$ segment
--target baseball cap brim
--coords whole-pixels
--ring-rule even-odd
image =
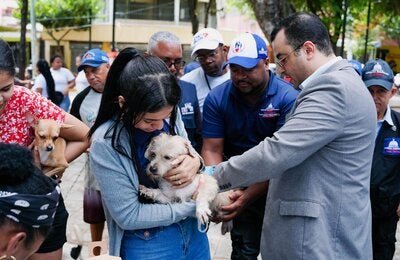
[[[252,58],[236,56],[231,58],[227,61],[227,64],[235,64],[248,69],[254,68],[258,63],[258,62],[263,59],[259,58]]]
[[[379,79],[370,79],[365,81],[364,82],[367,87],[375,86],[379,86],[383,87],[388,90],[390,91],[392,89],[393,85],[393,83],[385,80]]]
[[[216,41],[211,41],[208,39],[204,39],[197,43],[193,50],[192,51],[191,56],[193,57],[195,54],[195,52],[201,49],[212,50],[214,50],[219,46],[220,42]]]
[[[96,68],[100,66],[100,65],[105,63],[106,62],[102,62],[91,60],[90,61],[84,62],[78,67],[78,71],[80,71],[84,69],[84,67],[88,66],[91,67]]]

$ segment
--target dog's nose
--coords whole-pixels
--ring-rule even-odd
[[[150,172],[154,174],[157,172],[157,167],[155,166],[150,166],[149,169]]]
[[[47,145],[46,147],[46,151],[52,151],[53,150],[53,146],[51,145]]]

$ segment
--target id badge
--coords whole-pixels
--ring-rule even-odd
[[[386,155],[396,156],[400,155],[400,138],[396,137],[392,137],[390,138],[385,138],[384,141],[383,154]]]

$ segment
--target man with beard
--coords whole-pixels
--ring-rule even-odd
[[[283,126],[275,133],[241,155],[235,156],[213,168],[213,175],[218,181],[221,191],[250,185],[263,181],[269,180],[269,187],[261,240],[261,255],[263,259],[372,259],[371,222],[371,207],[369,197],[370,176],[376,129],[376,110],[372,99],[360,77],[348,61],[334,55],[328,30],[317,15],[299,12],[286,17],[278,23],[271,33],[272,48],[276,57],[276,63],[280,72],[292,78],[293,84],[301,90]]]
[[[230,79],[230,74],[228,68],[224,66],[227,57],[228,47],[224,45],[223,39],[220,33],[216,30],[212,28],[204,28],[196,33],[193,38],[191,46],[192,48],[192,56],[201,66],[182,76],[181,81],[190,83],[195,85],[200,108],[201,113],[202,112],[205,99],[210,90]]]
[[[257,35],[249,33],[244,33],[232,41],[228,55],[228,63],[230,67],[231,80],[219,86],[211,91],[205,100],[203,114],[203,128],[202,133],[204,140],[202,154],[206,165],[215,165],[233,156],[238,155],[257,145],[267,137],[269,137],[285,123],[286,114],[290,111],[298,93],[290,84],[275,76],[269,69],[267,45],[263,39]],[[234,226],[231,232],[232,246],[232,252],[231,259],[256,259],[259,253],[260,240],[266,197],[269,183],[265,181],[235,191],[232,205],[221,208],[229,213],[221,219],[225,221],[233,219]]]

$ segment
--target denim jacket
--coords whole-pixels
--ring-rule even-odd
[[[120,256],[121,241],[125,230],[132,230],[157,227],[170,225],[187,217],[195,215],[195,204],[193,201],[173,204],[143,204],[139,203],[139,183],[136,171],[130,159],[120,154],[113,149],[110,138],[104,138],[105,134],[113,122],[110,120],[99,127],[93,135],[90,153],[90,165],[99,184],[106,216],[109,238],[109,255]],[[187,138],[180,114],[177,119],[176,133]],[[130,151],[128,137],[124,130],[121,135],[121,141],[126,151]]]

